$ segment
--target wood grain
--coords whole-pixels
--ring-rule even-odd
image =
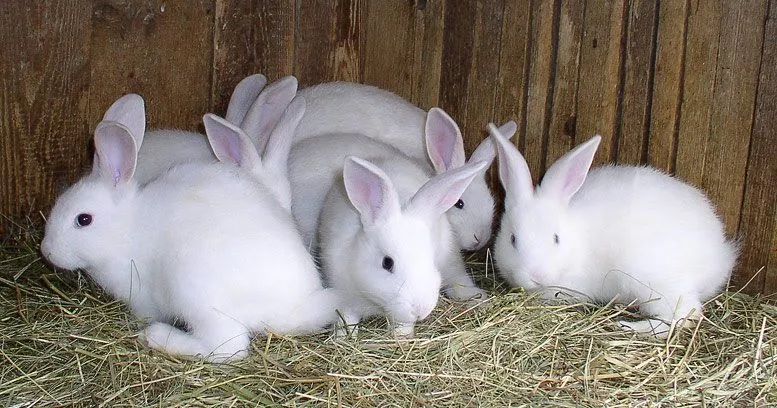
[[[318,0],[299,1],[298,7],[295,40],[294,72],[303,87],[323,82],[339,80],[360,82],[361,78],[360,52],[360,21],[359,0],[338,0],[334,1]]]
[[[758,79],[757,73],[760,65],[766,7],[764,2],[763,1],[725,2],[722,21],[715,82],[715,88],[711,107],[712,111],[710,120],[709,139],[706,152],[702,187],[717,206],[730,235],[735,235],[739,223],[750,139],[752,127]]]
[[[411,102],[426,110],[439,104],[440,82],[442,67],[442,48],[444,25],[444,0],[426,1],[423,8],[416,7],[415,15],[413,71],[412,78],[413,82],[412,89]]]
[[[633,0],[630,5],[627,26],[627,40],[625,46],[626,58],[624,68],[624,79],[620,119],[618,134],[618,147],[616,152],[616,161],[625,164],[638,164],[646,161],[653,86],[653,81],[656,45],[656,31],[658,12],[658,2],[654,0]]]
[[[732,280],[735,287],[743,287],[763,267],[761,275],[754,278],[746,290],[751,293],[764,292],[774,294],[777,290],[777,224],[777,145],[774,132],[777,127],[777,0],[772,0],[769,4],[769,14],[765,29],[754,120],[749,155],[741,219],[739,223],[739,235],[742,248],[739,269]]]
[[[88,1],[59,2],[55,1],[7,2],[0,7],[0,37],[4,38],[0,52],[0,234],[13,230],[10,224],[26,216],[38,223],[43,222],[37,211],[47,211],[59,190],[76,179],[90,159],[87,153],[90,137],[85,115],[89,81],[89,45],[91,5]]]
[[[583,3],[574,0],[568,1],[560,1],[557,18],[555,70],[553,75],[552,106],[549,112],[549,122],[544,168],[548,167],[569,150],[576,143],[577,91],[577,87],[581,45],[584,15]]]
[[[211,108],[211,89],[213,54],[213,26],[214,4],[209,1],[159,0],[129,0],[125,1],[97,1],[94,5],[91,46],[91,78],[89,109],[89,124],[93,128],[111,103],[121,95],[131,92],[139,93],[145,99],[147,123],[148,128],[174,127],[190,130],[200,130],[202,115]]]
[[[619,100],[620,69],[622,64],[621,44],[624,40],[625,2],[620,0],[610,1],[587,1],[585,11],[577,102],[578,114],[576,124],[577,137],[581,140],[586,140],[595,134],[600,134],[603,138],[594,161],[597,164],[613,161],[614,157],[613,141],[615,140],[616,122]]]
[[[529,51],[531,24],[531,2],[525,1],[507,1],[504,5],[504,16],[502,21],[501,46],[499,62],[498,85],[496,92],[496,97],[494,119],[498,125],[509,120],[515,120],[519,125],[518,133],[514,136],[513,142],[522,147],[526,128],[526,107],[527,87],[526,82],[529,65]]]
[[[224,113],[235,85],[246,76],[262,72],[270,82],[293,72],[295,14],[296,2],[292,0],[218,0],[215,6],[215,22],[213,40],[212,109],[219,114]]]
[[[547,120],[551,108],[553,65],[555,54],[554,45],[554,22],[556,18],[556,10],[553,0],[540,0],[535,2],[531,13],[532,21],[530,36],[526,108],[524,141],[522,141],[523,153],[526,159],[535,182],[539,180],[544,172],[543,167],[548,135]]]
[[[650,135],[648,146],[648,163],[658,168],[673,173],[676,151],[676,129],[679,118],[680,106],[683,88],[683,72],[685,53],[685,34],[688,9],[688,1],[660,2],[655,69],[655,75],[653,83],[653,98],[651,108]]]
[[[398,3],[379,0],[362,0],[360,7],[364,10],[365,28],[361,35],[363,59],[363,74],[361,79],[365,83],[389,90],[409,100],[413,93],[413,60],[415,56],[415,5],[411,2],[404,2]]]
[[[675,174],[690,183],[698,186],[702,184],[707,147],[710,135],[710,123],[715,84],[718,51],[724,0],[695,2],[689,11],[686,43],[685,74],[683,82],[683,96],[678,133],[677,156],[675,170]]]

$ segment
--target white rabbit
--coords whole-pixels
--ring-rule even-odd
[[[292,76],[285,77],[265,87],[266,79],[262,74],[255,74],[240,81],[233,92],[227,109],[226,120],[244,129],[259,150],[263,151],[266,140],[296,93],[297,89],[297,80]],[[164,173],[168,169],[178,164],[195,161],[201,162],[217,161],[204,135],[194,132],[171,129],[147,131],[144,142],[140,147],[135,178],[141,185]]]
[[[452,254],[444,249],[453,246],[451,229],[442,214],[453,205],[473,178],[487,166],[486,162],[475,162],[435,177],[431,181],[418,167],[403,160],[391,159],[368,161],[350,156],[344,162],[342,181],[330,188],[321,216],[320,236],[323,273],[328,283],[343,295],[341,316],[347,326],[356,325],[363,317],[384,313],[391,323],[395,336],[413,336],[414,323],[427,317],[436,305],[441,287],[441,274],[447,273],[445,261],[462,262],[457,250]],[[471,282],[464,272],[465,279]]]
[[[458,125],[440,108],[432,108],[428,113],[391,92],[367,85],[345,82],[334,82],[321,84],[300,90],[298,94],[307,100],[307,112],[300,123],[295,134],[295,144],[310,138],[339,133],[358,133],[392,146],[407,155],[425,164],[430,176],[464,165],[465,161],[463,141]],[[484,171],[481,176],[475,179],[449,214],[460,248],[467,250],[476,250],[485,246],[491,237],[494,208],[494,199],[488,187]],[[429,154],[425,142],[431,137],[453,137],[455,142],[448,153],[449,160],[434,160],[440,158]],[[471,155],[470,161],[492,161],[496,154],[490,139],[486,138]],[[514,134],[516,126],[514,122],[507,122],[504,134]]]
[[[564,289],[600,302],[635,303],[648,319],[634,322],[621,321],[623,328],[666,337],[672,324],[701,316],[702,302],[712,297],[725,285],[736,262],[737,246],[726,239],[724,228],[713,207],[701,191],[650,167],[606,166],[588,171],[601,138],[597,135],[569,152],[550,167],[535,190],[526,161],[512,144],[502,137],[494,126],[489,126],[499,151],[499,174],[506,193],[505,212],[495,243],[495,260],[500,273],[511,285],[529,290],[541,290],[546,297]]]
[[[174,354],[204,357],[217,363],[247,356],[251,333],[303,334],[322,329],[335,319],[339,299],[331,289],[324,289],[312,259],[302,244],[290,215],[252,173],[231,163],[188,163],[176,166],[142,187],[134,179],[138,144],[142,143],[145,124],[143,100],[131,93],[119,99],[107,111],[94,136],[96,151],[93,170],[58,198],[47,221],[41,252],[54,265],[68,270],[83,269],[108,293],[129,305],[134,314],[151,321],[139,337],[150,346]],[[215,147],[243,157],[257,154],[255,149],[240,150],[246,142],[229,142],[230,148]],[[172,326],[180,318],[189,330],[184,331]],[[274,155],[272,144],[268,144],[265,157]],[[228,135],[212,138],[215,142],[228,140]]]

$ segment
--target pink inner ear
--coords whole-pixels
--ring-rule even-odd
[[[427,150],[435,170],[439,173],[463,166],[465,161],[463,149],[463,141],[454,122],[441,111],[436,109],[431,109],[427,116],[426,133]]]

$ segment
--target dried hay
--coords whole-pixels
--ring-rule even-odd
[[[227,366],[177,359],[142,347],[134,337],[141,324],[128,315],[125,307],[107,298],[79,274],[56,272],[44,265],[37,254],[38,231],[21,229],[0,250],[0,405],[16,407],[49,406],[313,406],[497,406],[544,405],[578,407],[598,406],[763,406],[777,403],[775,363],[777,328],[777,307],[760,299],[728,292],[706,304],[706,318],[699,326],[678,331],[665,341],[623,333],[613,321],[625,311],[589,305],[545,305],[529,294],[508,290],[494,277],[490,262],[470,262],[481,284],[495,294],[492,300],[472,311],[445,299],[430,318],[418,325],[416,340],[390,339],[381,320],[370,321],[356,339],[333,341],[327,334],[296,338],[256,338],[250,358]]]

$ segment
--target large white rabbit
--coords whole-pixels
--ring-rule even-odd
[[[251,333],[303,334],[322,329],[335,318],[338,299],[332,289],[324,289],[312,259],[302,244],[290,214],[278,201],[273,191],[262,184],[244,163],[262,163],[267,167],[285,161],[274,159],[262,161],[251,143],[229,139],[241,133],[218,135],[211,140],[230,145],[213,147],[234,154],[229,163],[189,163],[176,166],[141,187],[134,178],[138,147],[143,141],[145,118],[142,98],[132,93],[119,99],[108,109],[94,136],[96,151],[93,170],[58,198],[47,221],[41,252],[53,265],[69,270],[82,269],[110,294],[128,305],[136,316],[151,320],[140,336],[150,346],[174,354],[204,357],[212,361],[239,359],[247,355]],[[284,155],[283,143],[269,143],[264,158]],[[176,328],[173,323],[185,322],[187,331]],[[270,137],[291,137],[288,132]]]
[[[297,94],[306,98],[308,109],[295,134],[295,143],[314,137],[342,133],[357,133],[390,145],[410,157],[424,164],[430,176],[463,166],[466,162],[462,136],[457,124],[440,108],[432,108],[428,113],[395,94],[377,87],[349,82],[331,82],[317,85],[300,90]],[[491,237],[494,208],[494,199],[488,187],[484,172],[473,181],[452,210],[448,214],[461,249],[476,250],[485,246]],[[426,140],[438,137],[453,137],[454,141],[446,155],[449,159],[442,160],[429,152]],[[496,153],[490,139],[486,138],[471,155],[469,161],[492,161]],[[514,122],[507,122],[504,134],[511,136],[517,127]]]
[[[289,167],[292,180],[296,180],[292,185],[293,202],[292,211],[298,224],[301,228],[304,242],[314,249],[325,244],[321,239],[328,239],[328,235],[319,233],[324,217],[323,209],[328,192],[335,186],[342,183],[343,164],[348,156],[358,155],[367,160],[383,162],[390,176],[402,181],[411,187],[404,187],[413,192],[430,178],[418,161],[407,157],[391,147],[362,135],[354,134],[339,134],[318,138],[312,138],[297,144],[292,148]],[[439,222],[443,229],[452,232],[450,236],[446,234],[435,243],[436,262],[443,276],[443,288],[447,296],[457,300],[486,299],[486,293],[477,287],[467,273],[454,237],[449,217],[444,217]],[[441,143],[435,140],[430,146]],[[320,237],[312,243],[312,237]],[[475,163],[488,163],[483,161]]]
[[[489,127],[498,148],[500,177],[506,193],[505,210],[495,244],[495,260],[501,275],[512,285],[531,290],[542,290],[545,297],[560,292],[571,292],[573,297],[587,297],[598,302],[634,303],[648,319],[632,322],[622,321],[623,328],[665,337],[673,323],[701,316],[702,302],[714,296],[725,285],[736,262],[737,246],[726,239],[724,228],[713,207],[701,191],[653,168],[629,166],[604,166],[588,171],[601,138],[597,136],[571,150],[548,169],[540,185],[535,189],[525,160],[512,143],[503,138],[494,126]]]
[[[475,162],[428,180],[428,176],[416,166],[404,160],[390,159],[367,161],[349,155],[344,162],[342,181],[330,188],[321,216],[320,238],[323,272],[329,285],[343,294],[342,318],[347,326],[357,325],[363,317],[379,314],[387,315],[396,336],[413,336],[415,322],[426,318],[437,304],[442,280],[451,279],[451,272],[471,283],[463,268],[458,250],[451,252],[444,249],[453,246],[451,229],[443,213],[453,205],[475,176],[487,166],[486,162]]]
[[[295,96],[297,89],[297,80],[292,75],[282,78],[266,87],[266,78],[260,74],[255,74],[244,79],[238,83],[230,99],[225,119],[243,129],[261,152],[269,135],[279,121],[287,106]],[[161,129],[146,132],[145,141],[140,147],[135,178],[141,185],[162,174],[169,168],[182,163],[197,161],[217,161],[205,136],[199,133],[172,129]]]

